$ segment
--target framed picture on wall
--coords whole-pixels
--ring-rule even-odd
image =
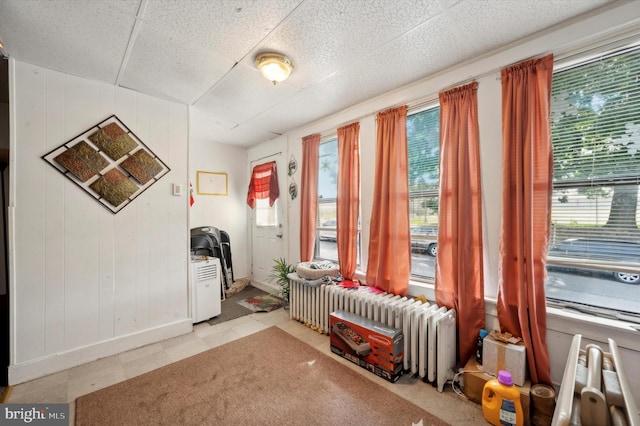
[[[48,163],[110,211],[115,214],[131,203],[142,193],[170,171],[169,167],[114,114],[103,121],[98,123],[49,152],[41,157]]]
[[[207,195],[228,196],[228,175],[224,172],[217,172],[197,171],[196,182],[196,190],[198,195]]]

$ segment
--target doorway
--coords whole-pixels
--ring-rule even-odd
[[[275,259],[286,257],[285,235],[287,223],[287,203],[284,188],[286,184],[282,154],[278,153],[250,161],[251,169],[257,165],[272,162],[276,163],[280,194],[273,205],[269,206],[269,200],[258,200],[250,215],[251,225],[252,271],[252,283],[265,291],[276,290],[275,286],[269,283],[269,277]]]

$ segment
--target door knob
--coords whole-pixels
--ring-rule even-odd
[[[283,235],[282,233],[278,233],[277,232],[276,237],[282,239]]]

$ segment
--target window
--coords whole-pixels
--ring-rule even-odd
[[[425,279],[435,279],[435,258],[437,251],[438,212],[439,164],[440,108],[436,106],[411,114],[407,116],[407,127],[409,178],[409,189],[412,259],[412,276]]]
[[[318,219],[316,235],[316,241],[315,258],[338,261],[336,223],[337,225],[337,205],[336,207],[337,193],[338,163],[338,142],[337,138],[333,138],[320,144],[319,150],[318,193]]]
[[[554,170],[552,204],[552,224],[545,291],[550,306],[569,306],[576,309],[593,312],[594,308],[608,316],[640,322],[640,218],[638,206],[640,175],[640,48],[621,50],[554,73],[552,91],[551,125],[554,155]]]
[[[277,198],[272,206],[269,205],[269,197],[264,199],[256,199],[255,216],[256,226],[261,227],[275,227],[279,225],[278,216],[278,204],[279,200]]]
[[[326,260],[338,261],[337,240],[337,190],[338,168],[338,139],[335,137],[320,144],[319,150],[318,193],[318,218],[316,236],[315,258]],[[360,263],[360,231],[358,237],[357,262]]]

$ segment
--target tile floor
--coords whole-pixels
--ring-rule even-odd
[[[7,402],[12,403],[70,403],[70,424],[74,424],[75,399],[80,396],[207,350],[275,325],[377,383],[454,425],[483,425],[487,424],[482,415],[481,406],[467,400],[462,396],[458,396],[448,385],[443,393],[439,393],[430,385],[406,375],[402,377],[395,383],[390,383],[351,363],[331,353],[329,346],[329,338],[314,331],[300,323],[289,319],[289,311],[281,309],[268,313],[256,313],[213,326],[205,322],[195,325],[192,333],[180,336],[79,366],[35,380],[14,386]]]

